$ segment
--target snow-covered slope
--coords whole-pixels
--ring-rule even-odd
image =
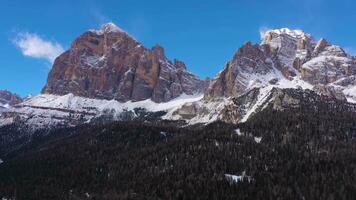
[[[0,113],[5,111],[10,107],[9,104],[4,104],[0,103]]]
[[[75,96],[72,94],[62,96],[42,94],[28,99],[26,101],[11,108],[0,117],[0,126],[10,124],[17,120],[29,125],[34,128],[38,128],[56,126],[74,126],[83,123],[87,123],[104,115],[110,115],[113,120],[120,120],[121,113],[133,111],[136,108],[140,108],[144,109],[148,112],[154,112],[163,111],[167,112],[165,117],[169,118],[174,110],[186,103],[197,101],[201,99],[203,95],[188,95],[184,94],[177,98],[165,103],[156,103],[149,99],[147,100],[135,102],[130,101],[123,103],[113,100],[107,100],[93,99]]]

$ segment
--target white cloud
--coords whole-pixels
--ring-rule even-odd
[[[266,27],[260,27],[259,31],[260,35],[260,37],[262,40],[264,36],[267,31],[272,30],[270,28]]]
[[[54,62],[55,58],[61,54],[63,51],[64,53],[64,48],[59,43],[51,41],[47,41],[36,34],[25,32],[27,33],[19,33],[14,41],[14,42],[21,50],[23,55],[26,56],[37,58],[42,58],[47,60],[52,63]]]

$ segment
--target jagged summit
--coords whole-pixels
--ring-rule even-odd
[[[309,34],[303,31],[304,30],[297,29],[293,30],[288,28],[279,28],[281,29],[277,29],[269,30],[265,31],[264,36],[265,37],[269,35],[270,34],[285,35],[298,39],[303,39],[312,38],[311,34]]]
[[[191,95],[203,92],[204,82],[197,77],[186,70],[182,63],[170,61],[165,55],[163,47],[157,45],[151,49],[145,47],[113,23],[107,23],[99,30],[92,32],[86,32],[77,38],[73,43],[70,49],[57,58],[49,75],[48,81],[42,92],[46,94],[64,95],[72,93],[77,96],[99,99],[115,99],[122,102],[131,101],[139,101],[150,99],[156,102],[166,102],[175,98],[183,94]]]
[[[172,112],[171,119],[183,119],[193,123],[205,123],[220,120],[236,123],[243,119],[247,119],[252,113],[256,112],[274,88],[308,89],[321,94],[344,101],[356,102],[356,58],[348,55],[341,47],[332,44],[325,39],[316,40],[309,34],[301,30],[293,30],[285,28],[266,31],[260,44],[245,43],[236,51],[220,73],[211,81],[203,81],[188,71],[184,63],[178,60],[171,61],[165,56],[164,49],[158,44],[151,48],[147,48],[127,35],[122,33],[122,29],[111,23],[107,23],[97,32],[86,32],[76,39],[70,49],[57,58],[51,71],[46,85],[43,90],[41,98],[49,98],[52,94],[54,99],[71,94],[75,97],[86,99],[116,100],[121,103],[126,102],[141,102],[145,100],[151,100],[156,103],[169,102],[184,94],[191,95],[204,92],[204,97],[199,101],[177,108],[176,112]],[[223,113],[240,112],[241,116],[228,120]],[[25,111],[32,113],[32,109],[40,107],[40,103],[36,102],[28,105],[32,108]],[[236,104],[231,100],[246,95],[244,100]],[[55,105],[52,109],[57,109]]]
[[[216,120],[228,121],[234,123],[246,120],[252,113],[257,112],[256,110],[267,97],[270,92],[273,88],[281,88],[308,89],[320,94],[343,101],[356,102],[356,58],[347,54],[341,47],[332,44],[323,38],[317,41],[309,34],[301,30],[293,30],[286,28],[272,30],[266,31],[263,35],[261,44],[253,44],[249,42],[244,43],[234,54],[221,71],[212,81],[205,93],[203,100],[195,103],[184,106],[176,112],[177,119],[188,119],[191,123],[202,122],[210,122]],[[244,114],[244,118],[236,118],[226,117],[223,113],[234,112],[239,113],[242,109]],[[247,94],[247,101],[240,102],[236,105],[231,102],[231,98],[238,98]]]
[[[102,24],[100,28],[101,29],[91,29],[88,31],[98,34],[110,33],[112,32],[123,33],[127,34],[128,33],[121,28],[112,22],[107,22],[109,23]]]
[[[267,44],[268,45],[275,49],[280,48],[289,49],[293,50],[294,49],[305,50],[309,49],[313,49],[316,44],[316,43],[315,39],[311,36],[312,35],[307,33],[302,30],[293,30],[286,28],[280,28],[282,29],[277,29],[265,31],[262,37],[261,45]]]
[[[103,24],[101,28],[101,31],[106,32],[126,32],[122,30],[124,29],[122,29],[115,24],[111,22],[105,24]]]

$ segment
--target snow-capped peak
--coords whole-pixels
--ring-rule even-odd
[[[101,28],[101,31],[106,32],[126,32],[124,31],[119,27],[113,23],[112,22],[108,22],[110,23],[103,24]]]
[[[297,39],[300,39],[311,38],[311,35],[307,33],[306,33],[302,30],[298,29],[292,30],[288,28],[280,28],[282,29],[278,29],[270,30],[266,31],[264,36],[266,37],[268,33],[274,33],[278,35],[287,35]]]
[[[119,33],[123,33],[127,34],[127,32],[126,32],[115,24],[111,22],[105,24],[103,24],[99,30],[95,29],[88,30],[90,31],[100,35],[106,33],[110,33],[114,32]]]
[[[102,25],[100,29],[90,29],[89,32],[96,33],[94,34],[101,35],[111,33],[123,33],[123,34],[128,36],[133,40],[139,43],[135,38],[123,29],[118,26],[115,24],[111,22],[110,22]]]
[[[301,39],[306,40],[314,40],[312,36],[310,34],[306,33],[302,30],[298,29],[293,30],[288,28],[280,28],[282,29],[278,29],[268,30],[263,33],[262,42],[263,43],[267,43],[270,39],[271,41],[271,37],[279,37],[288,36],[291,38],[297,39],[297,40]]]

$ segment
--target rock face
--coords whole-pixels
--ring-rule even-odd
[[[292,30],[285,28],[284,29],[270,30],[265,33],[260,44],[254,44],[247,42],[235,52],[231,60],[227,62],[223,69],[212,81],[205,93],[203,100],[183,106],[183,107],[175,112],[176,119],[185,119],[191,123],[207,123],[218,120],[234,123],[245,121],[256,112],[262,109],[271,93],[280,94],[273,88],[288,88],[308,90],[329,98],[343,101],[356,102],[356,58],[346,53],[341,47],[331,44],[323,38],[317,41],[310,35],[301,30]],[[280,101],[276,100],[276,108],[278,108],[278,102],[286,102],[290,105],[299,104],[287,95]]]
[[[212,82],[205,94],[205,99],[215,99],[223,97],[232,97],[240,95],[255,87],[263,87],[269,85],[276,85],[276,87],[299,87],[311,89],[314,87],[323,93],[332,96],[336,96],[341,99],[340,94],[348,92],[342,90],[350,89],[355,86],[356,64],[356,58],[347,54],[341,47],[331,44],[324,39],[317,41],[310,35],[300,30],[290,30],[286,28],[268,31],[264,35],[261,44],[252,44],[248,41],[234,54],[232,59],[226,64],[223,70],[216,77]]]
[[[166,58],[163,47],[157,45],[151,49],[147,49],[125,32],[113,24],[110,23],[105,25],[99,30],[94,30],[86,32],[74,41],[70,49],[57,58],[49,75],[47,83],[41,92],[45,94],[64,95],[71,93],[77,96],[104,99],[115,99],[122,102],[131,101],[139,101],[147,99],[151,99],[155,102],[166,102],[179,96],[184,93],[190,95],[203,92],[206,83],[188,71],[184,63],[178,60],[171,61]]]
[[[4,90],[0,90],[0,106],[4,106],[3,107],[7,106],[11,106],[21,103],[23,101],[21,97],[8,91]]]

